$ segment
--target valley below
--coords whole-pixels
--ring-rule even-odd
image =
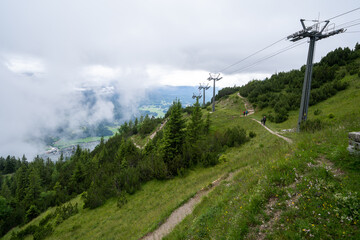
[[[86,142],[77,144],[77,145],[72,145],[68,147],[65,147],[60,149],[56,147],[51,147],[51,149],[39,155],[41,158],[45,159],[49,158],[53,161],[57,161],[61,156],[61,154],[62,154],[64,158],[68,158],[72,156],[75,151],[78,144],[82,150],[83,149],[87,149],[90,151],[94,150],[96,146],[100,143],[100,139],[96,141]]]

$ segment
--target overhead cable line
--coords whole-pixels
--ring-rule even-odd
[[[244,58],[232,64],[227,66],[220,70],[215,72],[222,72],[242,62],[259,53],[267,49],[284,40],[286,40],[286,36],[285,38],[282,38],[271,44],[259,50],[252,54],[251,54]],[[320,24],[333,19],[340,17],[355,11],[360,10],[360,6],[356,8],[343,13],[339,14],[324,21],[320,21],[317,23],[312,26],[315,27],[315,25]],[[338,26],[340,26],[353,22],[355,22],[359,19],[356,19],[349,22],[344,23]],[[353,25],[347,27],[351,27],[357,25],[359,24],[357,24]],[[235,72],[234,70],[233,72]]]
[[[320,21],[314,20],[305,20],[308,21],[315,21],[318,22],[314,24],[313,27],[318,24],[320,24],[331,20],[345,15],[355,11],[360,10],[360,7],[358,7],[356,8],[341,14],[335,16],[327,19],[327,20]]]
[[[224,68],[219,71],[216,72],[222,72],[238,64],[255,55],[265,50],[282,41],[286,39],[287,38],[280,38],[282,39],[278,40],[275,42],[267,46],[260,50],[255,52],[256,53],[251,54],[248,56],[228,66]]]
[[[360,33],[360,31],[349,31],[351,32],[348,31],[344,33]]]
[[[328,21],[339,17],[350,13],[355,11],[360,10],[360,7],[353,9],[349,11],[338,15],[331,18],[327,19]]]
[[[269,48],[282,41],[287,39],[286,37],[284,38],[282,38],[271,44],[259,50],[254,53],[249,55],[246,57],[232,64],[227,66],[220,70],[215,72],[222,72],[242,62],[259,53]],[[356,8],[343,13],[339,14],[324,21],[319,21],[319,22],[314,24],[312,27],[315,28],[315,25],[323,23],[331,20],[345,15],[351,13],[355,11],[360,10],[360,6]],[[344,23],[340,25],[339,26],[353,22],[355,22],[359,19],[356,19],[349,22]],[[359,24],[357,24],[353,25],[347,27],[351,27],[357,25]],[[237,71],[232,71],[235,72]]]
[[[353,24],[348,26],[343,27],[343,28],[347,28],[347,29],[354,26],[360,25],[360,23],[355,23],[357,24]]]
[[[257,61],[249,65],[238,69],[229,73],[230,74],[232,74],[236,72],[240,72],[250,68],[258,64],[259,63],[264,61],[275,56],[299,46],[307,42],[305,41],[304,41],[300,43],[295,43],[280,50],[274,53],[264,57]]]
[[[348,24],[353,23],[359,21],[360,21],[360,18],[357,19],[343,23],[336,26],[337,27],[338,27]]]

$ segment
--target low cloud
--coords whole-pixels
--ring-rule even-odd
[[[0,66],[0,77],[1,81],[0,96],[1,103],[0,108],[0,123],[1,127],[0,138],[0,156],[14,155],[19,157],[23,154],[31,158],[36,154],[42,153],[45,147],[40,140],[54,132],[56,129],[65,127],[71,130],[77,130],[85,124],[96,124],[104,120],[113,121],[114,117],[114,111],[113,96],[118,96],[117,100],[123,114],[123,119],[128,119],[138,113],[138,105],[144,95],[146,84],[141,84],[147,77],[146,72],[140,69],[123,69],[98,66],[71,68],[73,72],[64,74],[56,74],[57,70],[53,72],[46,71],[42,68],[34,68],[29,66],[37,66],[38,60],[33,65],[30,61],[25,64],[10,60],[14,64],[9,67],[6,60]],[[91,97],[86,97],[85,92],[91,93]],[[35,70],[42,70],[32,74],[27,74]],[[28,66],[22,68],[18,66]]]

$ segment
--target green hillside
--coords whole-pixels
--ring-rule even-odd
[[[270,132],[254,120],[259,120],[271,111],[276,112],[271,104],[259,106],[260,102],[251,101],[259,107],[255,113],[245,117],[241,114],[245,109],[245,105],[237,92],[219,99],[214,113],[209,113],[210,129],[205,132],[207,109],[202,109],[200,115],[196,115],[197,107],[193,108],[193,114],[177,112],[175,102],[167,125],[182,119],[176,126],[183,124],[186,134],[182,149],[166,149],[171,131],[165,129],[140,152],[125,135],[137,140],[141,137],[122,131],[106,143],[102,143],[91,153],[78,149],[74,158],[61,163],[67,169],[72,169],[72,175],[58,177],[58,184],[53,182],[54,196],[60,206],[72,196],[72,200],[61,207],[49,209],[20,228],[16,227],[5,235],[3,239],[33,239],[138,239],[155,230],[180,206],[204,189],[210,190],[195,208],[165,239],[300,239],[304,238],[325,239],[359,239],[360,201],[359,189],[360,171],[360,157],[347,153],[349,131],[360,131],[360,109],[357,104],[360,99],[360,77],[352,68],[346,69],[347,64],[357,63],[357,58],[336,69],[335,74],[341,71],[346,72],[339,80],[347,89],[339,89],[325,100],[313,104],[309,109],[307,130],[300,133],[282,130],[296,128],[299,110],[286,109],[287,119],[283,121],[266,122],[267,127],[294,141],[289,143]],[[177,161],[166,159],[160,154],[164,151],[171,151]],[[70,193],[60,201],[61,190]],[[31,215],[31,203],[27,210],[27,216]],[[125,171],[128,175],[116,175]],[[215,179],[219,181],[219,185],[214,184]],[[186,159],[198,159],[192,162]],[[81,175],[88,172],[92,175]],[[142,142],[147,142],[147,136]]]
[[[264,146],[262,151],[256,144],[251,150],[242,149],[232,154],[244,156],[240,161],[251,158],[251,162],[235,176],[232,182],[221,185],[217,188],[199,204],[191,216],[187,217],[166,239],[221,239],[224,235],[231,239],[263,239],[264,235],[269,239],[299,239],[303,238],[328,239],[358,239],[360,235],[359,229],[360,189],[360,157],[351,155],[347,152],[348,140],[348,132],[360,130],[360,110],[356,103],[360,98],[360,80],[358,75],[344,77],[350,85],[348,89],[337,94],[331,98],[309,108],[309,120],[320,119],[322,123],[322,129],[314,132],[305,132],[300,134],[292,133],[283,134],[296,142],[290,146],[284,145],[284,140],[279,144],[279,140],[272,136],[268,139],[262,135],[256,136],[259,145]],[[274,130],[288,129],[296,126],[298,111],[290,111],[289,119],[281,124],[269,123],[269,127]],[[265,112],[258,112],[253,116],[259,120]],[[321,112],[318,116],[314,116],[314,112],[320,108]],[[270,149],[270,153],[266,152],[267,145]],[[263,152],[264,156],[255,156]],[[247,117],[244,121],[251,122]],[[256,129],[262,126],[255,125]]]

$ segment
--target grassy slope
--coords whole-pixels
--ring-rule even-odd
[[[279,219],[274,225],[273,230],[267,231],[274,239],[284,236],[301,238],[316,234],[324,237],[328,230],[325,226],[323,230],[315,229],[320,225],[308,214],[318,210],[316,203],[321,197],[333,201],[330,194],[325,193],[312,200],[315,205],[298,212],[303,202],[301,197],[295,198],[291,195],[297,193],[310,198],[314,192],[305,193],[306,189],[300,184],[292,186],[297,175],[303,176],[300,183],[305,184],[304,175],[308,178],[324,178],[326,183],[331,183],[338,192],[342,183],[343,189],[359,190],[358,179],[358,171],[348,171],[340,180],[332,178],[323,168],[308,168],[306,163],[315,161],[321,154],[334,162],[341,161],[340,157],[347,145],[347,131],[359,130],[359,109],[353,104],[360,101],[359,89],[360,85],[358,78],[349,89],[322,103],[309,109],[311,115],[317,107],[324,111],[319,117],[333,126],[313,134],[302,134],[288,133],[287,135],[297,142],[291,146],[283,140],[269,133],[257,123],[248,118],[240,118],[240,110],[245,108],[238,97],[234,96],[216,105],[216,112],[211,114],[212,130],[237,125],[257,133],[256,137],[241,147],[228,149],[222,157],[225,161],[212,168],[199,168],[189,171],[187,175],[167,181],[152,181],[144,185],[141,190],[128,198],[129,202],[120,209],[116,207],[115,199],[110,200],[103,206],[94,210],[83,209],[76,215],[58,225],[50,239],[137,239],[155,228],[176,208],[209,183],[230,171],[239,170],[232,182],[222,184],[210,193],[196,208],[193,214],[187,217],[173,232],[167,239],[180,239],[191,238],[195,239],[212,238],[218,239],[225,238],[236,239],[248,236],[248,232],[260,231],[261,222],[270,220],[275,213],[280,212]],[[358,229],[354,223],[341,226],[342,231],[335,227],[340,223],[335,216],[332,226],[335,230],[332,236],[342,237],[344,235],[353,236],[358,233]],[[280,125],[269,124],[272,129],[296,127],[297,113],[292,112],[288,121]],[[265,212],[269,199],[275,199],[276,204],[275,212]],[[327,119],[329,112],[336,114],[334,119]],[[298,209],[286,206],[290,199],[290,205],[296,205]],[[8,233],[3,239],[9,239],[12,233]],[[261,113],[257,113],[254,117],[260,119]]]
[[[360,111],[357,103],[360,101],[360,79],[356,76],[346,76],[351,85],[349,89],[309,109],[309,119],[314,119],[314,109],[321,109],[323,113],[318,116],[327,126],[323,130],[312,133],[286,133],[295,140],[292,151],[282,155],[285,150],[283,146],[273,148],[278,154],[277,158],[267,155],[263,158],[254,157],[259,164],[250,171],[244,171],[237,174],[233,182],[220,186],[199,204],[192,215],[187,217],[166,239],[257,239],[260,235],[265,236],[269,239],[299,239],[304,238],[327,239],[360,239],[360,232],[358,227],[360,203],[359,195],[353,194],[360,191],[359,157],[352,156],[345,150],[348,144],[347,135],[349,131],[360,131]],[[289,120],[281,124],[268,123],[272,129],[283,129],[294,128],[297,122],[298,112],[290,112]],[[264,113],[255,113],[255,118],[260,119]],[[336,114],[334,119],[327,118],[330,113]],[[336,166],[331,166],[332,161]],[[251,158],[253,153],[249,153]]]

